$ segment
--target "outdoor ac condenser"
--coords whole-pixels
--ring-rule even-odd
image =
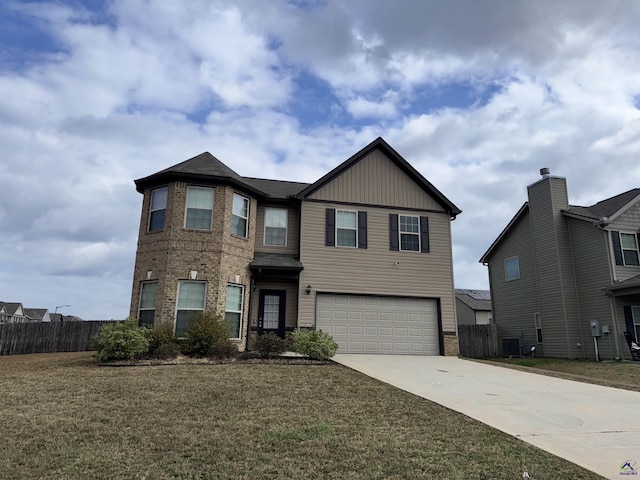
[[[519,338],[503,338],[502,344],[503,350],[503,355],[509,357],[521,357],[521,343]]]

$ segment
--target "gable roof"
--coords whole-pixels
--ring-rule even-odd
[[[434,186],[427,180],[401,156],[382,138],[378,138],[315,182],[297,194],[296,198],[304,199],[337,177],[345,171],[350,168],[376,149],[380,150],[426,192],[433,197],[449,214],[453,218],[462,211],[449,200]]]
[[[503,230],[494,241],[483,255],[479,261],[481,263],[486,263],[488,258],[507,235],[511,229],[528,211],[529,207],[529,203],[525,202]]]
[[[455,289],[456,298],[473,310],[482,311],[491,311],[492,309],[491,299],[489,290]]]
[[[27,317],[34,319],[42,320],[46,314],[48,310],[44,309],[24,308],[24,312]]]
[[[278,199],[286,199],[296,195],[310,185],[308,183],[284,181],[278,180],[261,179],[257,178],[243,177],[244,181],[250,183],[260,190],[267,194],[269,198]]]
[[[601,201],[589,207],[575,206],[570,206],[568,210],[562,213],[569,216],[583,217],[586,220],[602,221],[617,216],[626,207],[640,196],[640,188],[635,188]]]
[[[22,308],[22,304],[17,302],[2,302],[2,304],[5,308],[6,313],[10,315],[15,315],[18,310],[22,310],[23,314],[24,313],[24,309]]]

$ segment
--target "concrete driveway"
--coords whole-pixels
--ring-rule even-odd
[[[487,365],[454,357],[444,357],[337,354],[333,360],[343,365],[464,414],[608,478],[640,478],[640,393],[593,385]],[[634,470],[620,467],[628,461]]]

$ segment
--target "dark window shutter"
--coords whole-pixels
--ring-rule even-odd
[[[389,217],[390,246],[390,251],[399,251],[398,218],[398,214],[390,214]]]
[[[619,231],[611,231],[611,236],[615,259],[615,265],[623,265],[623,258]]]
[[[363,211],[358,211],[358,248],[363,249],[367,249],[367,212]]]
[[[421,253],[429,253],[430,249],[429,240],[429,226],[428,217],[424,216],[420,216],[420,225],[421,247]]]
[[[626,331],[630,333],[635,339],[634,324],[631,306],[623,306],[625,321]]]
[[[335,246],[335,209],[327,208],[326,211],[326,231],[325,246]]]

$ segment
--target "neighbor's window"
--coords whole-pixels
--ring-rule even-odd
[[[141,289],[139,311],[138,319],[140,327],[148,327],[152,328],[154,324],[155,311],[158,283],[156,282],[143,282],[141,285]]]
[[[336,246],[357,247],[357,212],[351,211],[336,210]]]
[[[517,256],[511,257],[504,260],[505,272],[505,279],[508,281],[518,279],[520,278],[519,264],[519,260]]]
[[[180,338],[184,336],[189,327],[199,313],[204,311],[205,305],[206,282],[196,281],[179,281],[178,300],[176,318],[176,326],[175,331],[176,337]]]
[[[151,232],[163,230],[165,222],[166,206],[167,202],[168,188],[164,187],[157,189],[151,191],[151,199],[149,223],[148,231]]]
[[[212,188],[189,186],[187,192],[187,206],[185,220],[185,228],[191,229],[210,230],[212,226],[212,218],[214,198],[214,189]]]
[[[411,216],[399,215],[399,222],[400,246],[400,251],[420,251],[420,237],[419,216]]]
[[[534,318],[535,322],[537,339],[537,343],[543,343],[542,327],[541,318],[541,314],[539,313],[534,313]]]
[[[286,246],[287,228],[287,209],[265,208],[265,220],[264,245],[269,246]]]
[[[640,259],[638,249],[637,236],[634,234],[620,233],[620,241],[623,255],[624,265],[629,266],[640,266]]]
[[[245,286],[229,284],[228,286],[227,284],[225,318],[230,330],[230,334],[231,338],[240,338],[242,318],[244,287]]]
[[[233,197],[232,216],[232,234],[247,238],[248,232],[249,199],[234,193]]]

